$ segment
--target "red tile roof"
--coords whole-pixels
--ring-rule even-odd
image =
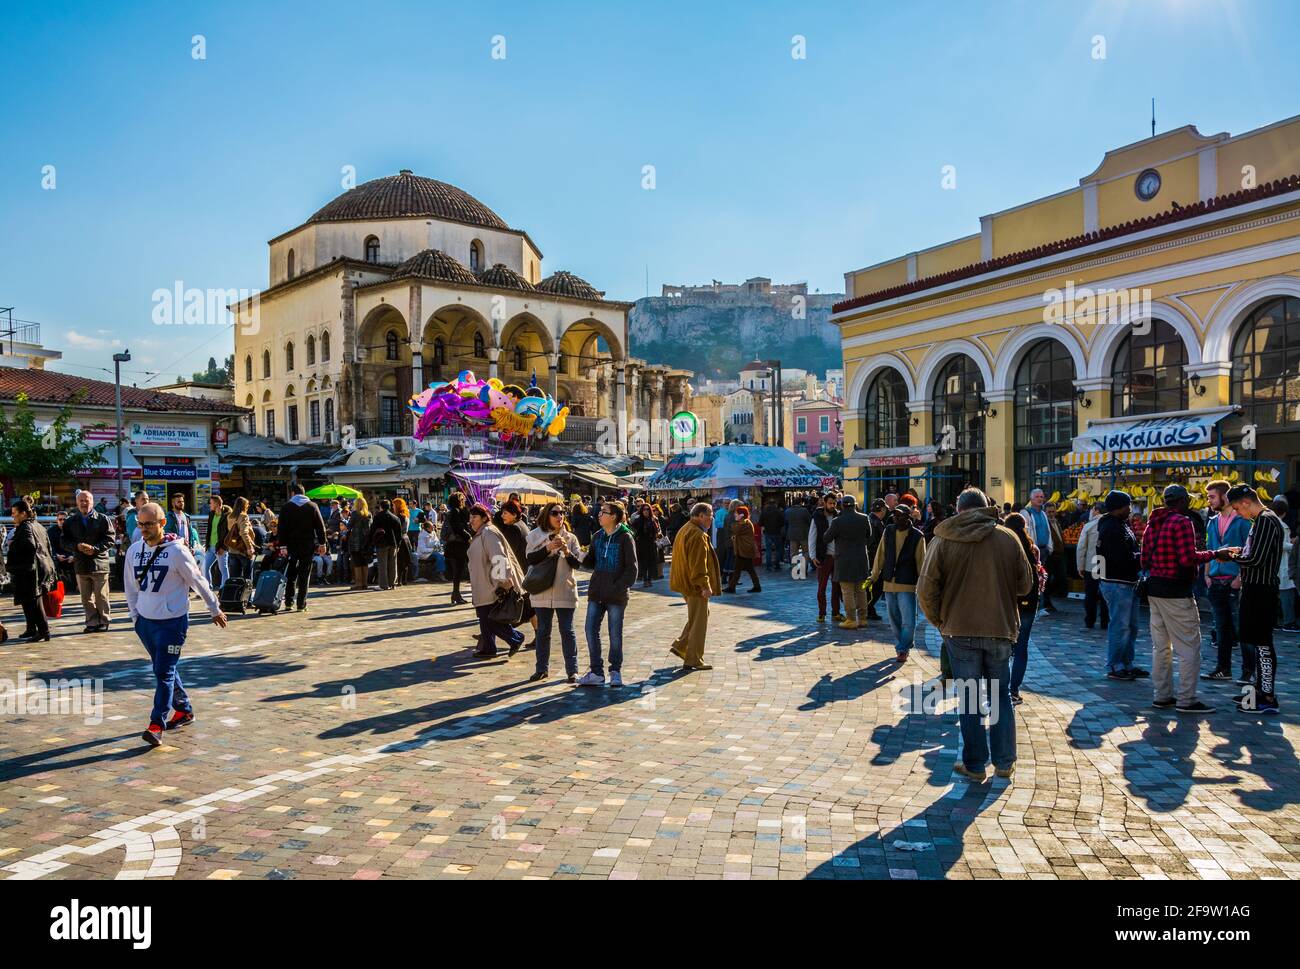
[[[110,382],[95,380],[48,370],[0,367],[0,401],[14,401],[20,393],[25,393],[32,403],[63,404],[67,403],[111,407],[115,406],[115,385]],[[231,403],[195,398],[123,385],[122,390],[122,408],[136,411],[210,413],[217,415],[240,415],[245,410]],[[79,392],[85,395],[77,399]]]
[[[1190,219],[1211,212],[1246,204],[1273,196],[1300,190],[1300,173],[1260,185],[1253,189],[1235,192],[1185,206],[1177,206],[1166,212],[1036,247],[879,290],[833,304],[832,313],[854,309],[980,275],[989,272],[1157,227]]]

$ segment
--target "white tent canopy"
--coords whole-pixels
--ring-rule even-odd
[[[644,482],[648,490],[655,491],[708,491],[728,488],[821,489],[833,487],[836,479],[834,475],[799,457],[785,448],[759,445],[722,445],[689,449],[673,456],[664,467]]]

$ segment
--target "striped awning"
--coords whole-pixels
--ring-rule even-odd
[[[1109,469],[1113,464],[1118,467],[1129,467],[1165,463],[1173,463],[1179,465],[1193,465],[1216,460],[1231,461],[1235,459],[1232,450],[1226,447],[1204,447],[1188,449],[1159,449],[1132,451],[1071,451],[1062,456],[1062,464],[1072,470],[1103,467]]]

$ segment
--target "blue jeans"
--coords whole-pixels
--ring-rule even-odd
[[[1109,671],[1120,672],[1134,668],[1135,647],[1138,629],[1138,604],[1135,585],[1117,581],[1100,581],[1100,590],[1109,612],[1107,667]]]
[[[494,603],[475,607],[480,626],[479,649],[485,652],[490,651],[495,655],[497,638],[503,639],[511,647],[517,647],[522,644],[524,637],[523,633],[505,623],[489,618],[488,614],[494,607]]]
[[[188,615],[183,615],[172,619],[154,620],[141,616],[136,619],[135,630],[150,656],[156,683],[150,723],[165,725],[169,710],[193,712],[188,695],[183,686],[177,667],[188,630]]]
[[[778,569],[781,561],[784,543],[779,535],[764,534],[765,558],[765,569],[773,571]]]
[[[575,608],[562,608],[534,607],[538,623],[536,634],[536,672],[545,673],[549,671],[549,663],[553,617],[558,619],[559,630],[566,675],[575,675],[577,671],[577,649],[573,623]]]
[[[625,604],[599,602],[589,599],[585,625],[585,633],[589,652],[590,670],[598,676],[604,676],[604,665],[602,656],[601,629],[604,618],[608,614],[608,622],[610,646],[609,651],[609,669],[612,674],[621,670],[623,646],[623,624]]]
[[[1018,695],[1023,682],[1027,666],[1027,655],[1031,632],[1036,616],[1036,606],[1031,608],[1020,607],[1019,611],[1020,625],[1018,638],[1014,649],[1010,680],[1010,693]]]
[[[884,596],[891,627],[896,643],[896,650],[898,654],[906,655],[914,645],[916,621],[916,594],[912,592],[893,592],[885,591]]]
[[[208,549],[203,552],[202,569],[204,580],[211,584],[211,572],[213,564],[218,564],[221,578],[220,584],[224,585],[229,578],[228,557],[227,553],[219,553],[214,549]]]
[[[1010,701],[1008,662],[1015,646],[1010,640],[970,637],[944,637],[949,653],[953,676],[961,699],[959,719],[963,743],[962,762],[971,771],[982,772],[991,757],[995,768],[1006,769],[1016,762],[1016,741],[1014,711]],[[990,706],[987,736],[979,708],[980,684],[987,681]]]
[[[1216,670],[1231,672],[1234,652],[1237,645],[1236,633],[1240,600],[1240,589],[1231,589],[1230,582],[1212,582],[1208,591],[1216,636],[1217,646]],[[1255,647],[1249,644],[1241,643],[1243,678],[1250,678],[1255,668]]]

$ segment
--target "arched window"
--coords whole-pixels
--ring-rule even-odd
[[[292,371],[295,369],[294,362],[294,344],[291,342],[287,342],[285,349],[285,361],[286,371]]]
[[[380,243],[376,236],[372,235],[367,237],[364,244],[365,256],[365,261],[371,263],[378,263],[380,254]]]
[[[270,378],[272,366],[271,361],[271,355],[268,349],[263,351],[263,378]]]
[[[396,331],[390,330],[386,333],[385,340],[385,355],[387,360],[392,361],[400,360],[399,342],[399,337]]]
[[[251,354],[246,356],[245,365],[245,382],[247,383],[252,382],[253,378],[253,360],[252,360]]]
[[[321,358],[322,362],[329,362],[330,358],[330,335],[328,329],[322,333],[321,340]]]
[[[944,443],[951,430],[952,465],[943,472],[952,476],[934,482],[938,497],[946,503],[954,501],[958,493],[966,486],[984,487],[984,418],[981,413],[984,387],[982,374],[974,360],[963,354],[952,358],[941,368],[933,388],[933,426],[936,443]]]
[[[287,255],[287,278],[291,281],[295,275],[295,253],[293,249],[289,249]]]
[[[864,402],[865,447],[869,449],[901,447],[909,443],[909,413],[907,407],[908,393],[905,381],[897,370],[888,368],[879,372],[871,381]],[[896,492],[902,492],[909,484],[905,467],[863,471],[867,477],[877,479],[865,482],[865,493],[868,498],[888,491],[891,485]]]
[[[1300,299],[1290,297],[1271,300],[1255,309],[1244,321],[1234,343],[1232,358],[1231,401],[1244,407],[1243,422],[1257,426],[1260,431],[1284,431],[1300,436],[1300,345]],[[1283,450],[1299,451],[1295,446]]]
[[[474,338],[474,355],[477,359],[486,357],[485,341],[481,333],[476,332]]]
[[[470,243],[469,262],[469,267],[471,271],[476,273],[481,272],[484,268],[483,244],[479,240],[475,239]]]
[[[516,345],[513,351],[513,368],[517,371],[523,371],[525,368],[525,354],[522,346]]]
[[[1015,498],[1025,502],[1033,487],[1040,486],[1050,493],[1065,484],[1061,478],[1043,478],[1044,473],[1060,470],[1056,460],[1069,451],[1076,428],[1075,366],[1067,348],[1056,339],[1044,339],[1032,345],[1020,363],[1015,380]]]
[[[1186,345],[1172,326],[1162,320],[1146,320],[1135,324],[1133,331],[1125,337],[1117,350],[1112,370],[1113,379],[1111,409],[1112,417],[1129,416],[1183,410],[1188,407],[1187,383],[1184,370],[1187,359]]]
[[[436,337],[434,343],[433,363],[440,366],[446,364],[446,346],[445,341],[440,337]]]
[[[332,431],[334,427],[334,401],[332,397],[325,400],[325,412],[324,425],[327,432]]]
[[[314,335],[309,335],[306,342],[307,366],[315,366],[316,358],[316,341]]]
[[[869,449],[900,447],[908,444],[909,413],[907,407],[908,392],[904,378],[895,370],[888,368],[883,370],[874,377],[868,389],[865,401],[865,447]]]

